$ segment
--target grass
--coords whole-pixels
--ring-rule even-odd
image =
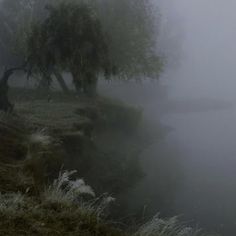
[[[56,102],[50,103],[43,101],[37,101],[33,103],[29,102],[23,102],[16,105],[16,112],[24,118],[28,120],[35,126],[41,128],[46,128],[52,131],[61,131],[59,132],[73,131],[76,129],[76,125],[80,127],[90,122],[87,118],[76,114],[76,110],[80,108],[80,105],[77,103],[70,103]]]
[[[194,228],[184,226],[179,222],[177,217],[170,218],[165,220],[160,218],[157,214],[152,220],[141,227],[135,234],[135,236],[208,236],[204,234],[203,234],[201,230],[193,229]]]
[[[58,178],[54,180],[53,184],[46,189],[43,194],[44,200],[48,202],[57,203],[63,203],[61,202],[68,203],[72,203],[77,202],[80,198],[81,195],[86,195],[90,196],[95,197],[95,193],[91,187],[85,184],[84,180],[80,179],[72,180],[69,178],[76,173],[78,172],[76,171],[66,171],[64,172],[60,172],[59,176]]]
[[[4,194],[0,194],[0,235],[7,235],[11,236],[20,235],[40,235],[44,236],[47,235],[54,236],[52,235],[91,236],[120,236],[125,234],[101,218],[105,209],[113,200],[113,198],[105,195],[99,198],[95,198],[95,194],[90,186],[86,185],[83,180],[79,179],[72,180],[72,177],[77,171],[65,171],[60,173],[58,178],[54,180],[54,182],[42,191],[39,196],[29,196],[27,191],[26,193],[15,192]]]
[[[43,236],[47,235],[54,236],[52,235],[91,236],[210,236],[210,234],[205,234],[200,230],[196,230],[190,227],[183,226],[176,217],[168,219],[162,219],[158,216],[154,217],[151,221],[142,226],[134,233],[122,231],[108,221],[101,218],[101,213],[104,209],[99,208],[100,205],[94,205],[90,202],[82,201],[76,203],[76,204],[67,198],[62,200],[60,196],[56,201],[43,201],[45,200],[36,201],[21,194],[15,193],[16,194],[0,195],[0,235],[7,235],[11,236],[16,235],[38,235]]]
[[[91,187],[85,184],[83,180],[79,179],[71,179],[76,171],[65,171],[60,173],[57,179],[42,192],[38,198],[29,196],[27,192],[24,194],[18,192],[5,194],[0,194],[0,235],[12,236],[19,235],[36,235],[43,236],[47,235],[54,236],[60,235],[83,236],[210,236],[209,234],[205,234],[200,230],[185,226],[179,222],[177,217],[166,219],[161,219],[158,214],[150,221],[142,226],[134,233],[119,230],[117,226],[104,219],[103,214],[107,208],[115,199],[106,195],[96,198],[94,192]]]
[[[106,217],[112,204],[115,199],[107,194],[101,194],[107,191],[117,195],[137,182],[142,175],[137,157],[138,153],[141,149],[139,144],[141,141],[137,137],[136,131],[141,119],[141,111],[130,107],[116,101],[111,101],[104,98],[97,98],[96,100],[76,99],[61,100],[57,97],[50,103],[40,100],[36,100],[32,102],[23,101],[16,103],[16,111],[18,115],[12,115],[0,113],[0,221],[0,235],[19,236],[23,235],[56,236],[61,235],[78,236],[206,236],[198,230],[186,227],[179,223],[177,218],[173,218],[164,220],[157,216],[134,232],[122,231]],[[79,174],[75,171],[61,171],[63,163],[67,169],[79,169]],[[82,180],[81,175],[93,186],[93,189]]]

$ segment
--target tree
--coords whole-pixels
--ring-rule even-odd
[[[26,3],[23,8],[22,2],[21,0],[17,1],[11,0],[5,0],[0,2],[0,65],[3,69],[3,67],[8,67],[15,66],[21,63],[23,59],[21,55],[17,53],[16,52],[16,41],[17,37],[16,37],[19,27],[22,23],[23,18],[22,16],[22,12],[27,12],[25,11]]]
[[[16,71],[20,70],[24,70],[25,66],[24,65],[20,67],[11,68],[6,70],[5,71],[2,76],[0,80],[0,110],[6,112],[12,112],[14,107],[13,104],[10,103],[8,99],[8,92],[9,88],[8,83],[10,76]]]
[[[116,67],[119,78],[128,79],[136,78],[141,79],[149,77],[150,78],[158,78],[162,68],[162,62],[157,51],[157,41],[160,16],[157,8],[152,3],[150,0],[96,0],[95,2],[96,8],[99,13],[99,17],[105,32],[109,38],[109,44],[108,44],[112,62]]]
[[[0,3],[0,8],[2,20],[0,23],[4,32],[0,36],[0,60],[4,66],[19,65],[28,60],[30,72],[39,74],[42,79],[41,85],[49,85],[52,79],[52,75],[55,75],[64,91],[68,90],[61,74],[63,71],[71,72],[76,89],[91,95],[95,93],[97,80],[100,74],[104,74],[107,78],[114,74],[123,79],[158,78],[162,67],[162,63],[156,49],[157,43],[158,19],[151,3],[151,0],[92,0],[88,1],[78,0],[3,0]]]
[[[54,3],[58,1],[52,0],[2,0],[0,3],[0,67],[5,68],[11,68],[19,65],[24,63],[28,60],[27,57],[27,53],[26,53],[28,45],[27,46],[28,39],[32,32],[32,26],[35,22],[42,21],[46,18],[47,15],[45,9],[46,4],[50,3]],[[62,88],[66,92],[68,92],[68,89],[61,75],[57,70],[54,74]],[[44,76],[41,83],[42,85],[45,81]]]
[[[55,6],[49,5],[47,6],[48,16],[43,22],[34,26],[30,37],[27,44],[27,56],[32,67],[35,70],[44,75],[49,75],[55,71],[53,70],[68,71],[72,73],[74,84],[78,92],[83,92],[89,95],[94,95],[96,92],[96,86],[98,77],[100,73],[109,74],[111,70],[111,66],[107,44],[107,43],[103,34],[101,25],[94,12],[91,7],[84,3],[63,2]]]

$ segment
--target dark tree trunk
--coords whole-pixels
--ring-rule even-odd
[[[96,75],[92,74],[87,74],[86,79],[84,82],[84,92],[87,96],[94,97],[97,95],[97,87],[98,79]]]
[[[83,91],[83,79],[79,72],[76,70],[72,70],[71,72],[73,80],[74,85],[76,90],[78,93],[82,93]]]
[[[25,66],[27,65],[22,65],[24,66],[12,68],[7,70],[3,73],[2,78],[0,80],[0,110],[4,111],[5,112],[12,112],[14,107],[14,105],[9,102],[8,96],[8,92],[9,88],[8,83],[9,79],[14,72],[18,70],[25,70]]]
[[[90,72],[85,73],[81,73],[77,68],[72,70],[71,69],[71,73],[73,78],[73,82],[77,92],[79,93],[83,93],[88,96],[92,97],[96,96],[97,92],[97,84],[98,80],[97,76],[93,73],[88,73]]]
[[[46,94],[49,93],[50,89],[51,82],[52,80],[50,75],[45,74],[45,76],[44,74],[39,82],[38,87],[38,88],[40,91]]]
[[[0,81],[0,110],[4,111],[5,112],[12,112],[14,107],[13,104],[10,103],[8,97],[8,93],[9,87],[8,82],[10,77],[16,70],[20,70],[24,69],[24,67],[20,67],[18,68],[13,68],[9,69],[4,72]]]
[[[64,80],[61,74],[56,70],[53,71],[55,72],[53,72],[57,80],[61,87],[64,92],[64,93],[68,94],[69,92],[69,87],[68,89],[67,85]]]

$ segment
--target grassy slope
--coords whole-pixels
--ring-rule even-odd
[[[15,109],[18,116],[10,116],[0,113],[0,193],[0,235],[40,235],[117,236],[130,234],[117,230],[115,226],[102,219],[97,213],[89,208],[84,208],[84,202],[77,204],[73,202],[47,202],[43,196],[45,186],[57,176],[62,164],[69,168],[78,169],[80,174],[100,193],[106,190],[118,193],[138,180],[141,174],[137,162],[132,158],[137,155],[136,147],[139,142],[144,141],[139,139],[132,141],[137,135],[135,131],[140,119],[140,111],[103,98],[99,98],[95,100],[68,98],[62,100],[56,95],[51,102],[34,98],[30,103],[28,98],[17,101]],[[163,221],[157,217],[141,228],[134,236],[197,236],[201,234],[190,229],[180,226],[175,219]],[[92,206],[92,209],[99,209]]]
[[[104,154],[104,149],[98,146],[104,144],[105,140],[98,145],[97,140],[101,141],[100,134],[106,131],[112,130],[116,127],[120,132],[119,128],[122,124],[134,123],[133,116],[139,116],[139,112],[116,102],[112,102],[107,99],[101,98],[94,100],[83,98],[77,99],[73,97],[62,99],[55,96],[51,102],[38,99],[29,102],[28,99],[17,100],[15,107],[16,115],[0,114],[0,181],[0,191],[3,195],[0,204],[0,235],[99,235],[126,235],[98,218],[95,213],[82,212],[77,205],[47,204],[41,197],[46,184],[56,177],[62,166],[81,170],[81,176],[90,176],[90,181],[96,184],[95,189],[102,191],[108,186],[119,191],[124,184],[121,179],[127,179],[127,169],[121,171],[121,162],[126,159],[117,160],[113,159],[110,151]],[[11,200],[11,195],[16,193],[23,194],[25,200],[14,208],[15,200]],[[99,185],[101,178],[104,182]],[[117,173],[111,173],[116,169]],[[9,203],[6,204],[5,197]],[[113,165],[114,170],[110,169]]]

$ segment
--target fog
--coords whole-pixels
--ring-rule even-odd
[[[235,169],[236,163],[236,148],[235,144],[236,136],[235,120],[236,116],[236,96],[235,92],[236,82],[236,73],[235,69],[236,53],[235,41],[236,33],[235,1],[209,0],[177,0],[174,5],[168,4],[172,9],[165,8],[166,18],[175,12],[181,21],[176,23],[182,25],[184,29],[182,48],[181,65],[177,68],[166,72],[165,81],[168,85],[168,98],[164,99],[165,106],[169,106],[168,112],[163,112],[161,118],[163,124],[170,126],[173,130],[163,140],[167,148],[173,150],[183,165],[182,168],[183,178],[176,195],[175,206],[179,213],[185,215],[187,220],[199,222],[200,226],[206,227],[210,230],[221,232],[225,235],[236,235],[236,173]],[[156,112],[154,103],[148,112]],[[161,154],[156,147],[157,155]]]
[[[130,82],[102,82],[99,87],[101,94],[110,95],[143,108],[144,117],[146,128],[151,131],[152,139],[151,146],[142,153],[141,163],[146,174],[143,180],[123,196],[130,199],[128,211],[142,210],[144,218],[159,212],[163,216],[180,215],[182,220],[188,225],[199,226],[207,231],[219,233],[228,236],[236,236],[236,91],[236,12],[236,0],[154,0],[160,9],[161,21],[158,38],[158,49],[165,59],[165,68],[158,81],[138,83]]]
[[[178,79],[172,80],[173,90],[173,94],[180,96],[198,97],[202,96],[207,97],[213,97],[219,99],[230,99],[234,100],[235,96],[234,90],[235,82],[235,63],[236,51],[234,45],[234,40],[236,33],[236,29],[234,24],[235,18],[235,14],[234,9],[236,5],[235,1],[227,1],[227,3],[219,0],[213,1],[205,1],[201,0],[197,1],[192,0],[188,1],[181,0],[175,5],[178,12],[182,17],[185,30],[185,35],[183,44],[184,52],[184,66],[180,68],[180,69],[176,76]],[[175,85],[173,85],[173,81],[175,81]]]
[[[146,204],[153,211],[161,211],[163,215],[179,214],[188,222],[214,232],[218,232],[228,236],[236,234],[236,147],[235,143],[236,137],[236,95],[235,91],[236,85],[236,49],[235,44],[236,32],[235,17],[236,1],[232,0],[225,1],[219,0],[165,0],[158,1],[162,14],[162,23],[168,25],[168,31],[160,32],[161,42],[164,48],[169,48],[165,43],[168,36],[167,44],[172,41],[172,51],[176,41],[181,42],[181,48],[176,49],[179,61],[175,66],[168,64],[158,84],[143,84],[141,89],[133,88],[143,105],[146,117],[153,124],[169,127],[164,137],[158,138],[148,150],[143,153],[143,164],[148,174],[144,181],[136,188],[132,194],[146,200]],[[166,50],[167,57],[172,58],[174,53],[170,50]],[[128,101],[138,101],[129,97]],[[173,193],[173,183],[176,189]],[[181,32],[177,36],[174,32]]]

